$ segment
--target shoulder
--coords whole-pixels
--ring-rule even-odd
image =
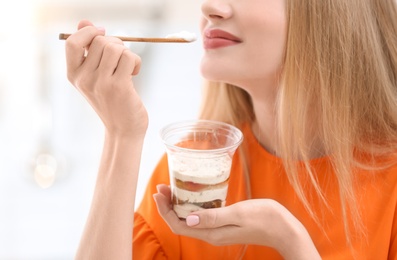
[[[365,202],[366,206],[363,205],[364,208],[375,210],[376,209],[381,212],[385,212],[386,211],[393,215],[397,205],[397,157],[390,157],[386,160],[383,160],[369,166],[369,169],[363,169],[358,171],[358,175],[356,179],[355,185],[356,192],[362,202]],[[394,158],[394,160],[390,160],[390,158]]]
[[[134,227],[133,231],[134,235],[133,244],[133,259],[146,259],[150,260],[175,259],[180,259],[180,251],[179,242],[177,238],[171,239],[176,236],[172,233],[171,233],[169,228],[162,225],[162,220],[148,222],[141,214],[135,212],[134,221]]]

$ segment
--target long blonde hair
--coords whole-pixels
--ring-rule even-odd
[[[313,129],[315,134],[315,140],[320,141],[326,153],[330,158],[338,181],[344,222],[348,241],[350,230],[348,219],[352,218],[355,230],[360,230],[360,218],[356,203],[357,199],[354,190],[354,170],[358,167],[370,168],[375,165],[365,164],[354,155],[359,151],[373,158],[386,155],[396,150],[397,136],[397,9],[395,0],[307,0],[301,1],[287,0],[287,13],[288,31],[277,106],[277,123],[280,131],[279,154],[282,159],[290,182],[310,214],[315,218],[301,184],[296,162],[297,157],[302,161],[308,176],[319,197],[326,203],[326,199],[310,166],[309,152],[313,141]],[[235,86],[221,83],[208,82],[204,89],[201,114],[201,118],[220,120],[237,125],[247,122],[252,123],[255,119],[250,96],[243,90]]]

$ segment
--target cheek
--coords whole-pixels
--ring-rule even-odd
[[[255,65],[251,69],[256,71],[259,69],[263,70],[266,74],[278,73],[283,64],[284,60],[285,51],[286,45],[286,31],[285,24],[280,21],[274,22],[272,23],[268,22],[266,27],[262,28],[262,30],[256,32],[256,34],[261,36],[256,37],[255,41],[250,42],[249,45],[251,45],[247,48],[247,56],[244,62],[250,63]]]
[[[249,39],[250,39],[248,51],[249,53],[247,59],[256,64],[263,67],[269,72],[278,71],[284,60],[287,35],[287,27],[284,7],[281,3],[283,1],[272,1],[273,5],[267,8],[265,15],[261,12],[253,12],[250,22],[244,25],[244,30],[249,32]]]
[[[265,42],[259,46],[254,47],[250,48],[250,52],[247,57],[243,62],[245,63],[245,67],[252,72],[252,77],[260,77],[261,75],[266,77],[274,73],[278,73],[283,64],[284,58],[284,51],[285,45],[283,41],[278,42],[274,41],[275,42]]]

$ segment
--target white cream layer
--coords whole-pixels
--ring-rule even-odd
[[[230,174],[230,170],[232,162],[232,158],[227,154],[220,156],[215,156],[211,157],[210,155],[204,154],[202,155],[189,156],[185,155],[173,156],[169,156],[169,163],[171,174],[171,176],[184,182],[192,182],[202,184],[214,184],[221,183],[228,179]]]
[[[215,189],[207,190],[196,192],[186,190],[175,187],[174,190],[174,194],[179,200],[186,201],[193,203],[210,202],[208,201],[218,200],[218,199],[223,201],[226,199],[228,187],[227,185],[223,185],[225,186]]]
[[[176,171],[173,171],[173,177],[183,182],[191,182],[201,184],[213,185],[224,182],[225,181],[229,178],[230,172],[231,171],[220,172],[216,174],[212,175],[207,175],[203,172],[201,176],[195,176],[187,174],[182,174]]]

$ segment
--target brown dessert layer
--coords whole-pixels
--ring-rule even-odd
[[[218,189],[227,185],[228,183],[228,179],[220,183],[212,184],[203,184],[187,181],[182,181],[178,179],[175,178],[175,186],[180,189],[196,192],[207,190]]]
[[[203,202],[196,202],[194,203],[181,200],[179,200],[174,194],[173,199],[173,205],[177,205],[190,204],[195,205],[202,208],[206,209],[213,208],[218,208],[222,206],[222,200],[219,199],[211,201]]]

